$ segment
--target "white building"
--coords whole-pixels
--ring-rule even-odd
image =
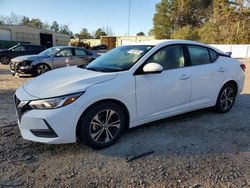
[[[44,45],[48,48],[49,47],[63,45],[68,45],[68,44],[70,40],[70,36],[68,35],[50,31],[38,28],[28,26],[20,25],[0,25],[0,41],[13,41],[24,42],[28,42],[32,44]]]

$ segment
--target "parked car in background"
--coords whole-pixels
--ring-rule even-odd
[[[107,48],[107,45],[103,44],[99,45],[97,45],[92,47],[92,50],[107,50],[108,46]]]
[[[30,74],[33,76],[37,76],[42,74],[50,70],[67,66],[88,64],[86,63],[88,63],[99,56],[99,55],[83,48],[74,47],[66,46],[55,46],[57,47],[52,47],[44,51],[37,55],[33,55],[23,56],[17,57],[11,60],[10,67],[12,74]]]
[[[6,50],[0,50],[0,63],[5,64],[5,65],[9,64],[11,59],[20,56],[27,55],[38,54],[46,49],[46,47],[41,45],[37,45],[23,44],[18,44],[20,45],[16,45]]]
[[[77,66],[66,68],[47,73],[28,82],[17,90],[14,97],[18,116],[18,122],[23,138],[41,143],[70,143],[79,141],[93,148],[100,149],[111,145],[117,141],[125,129],[183,113],[209,107],[214,107],[218,113],[226,113],[231,109],[237,96],[243,89],[245,77],[245,65],[227,55],[219,50],[208,45],[192,41],[173,40],[154,45],[131,45],[118,47],[97,58],[85,67]]]

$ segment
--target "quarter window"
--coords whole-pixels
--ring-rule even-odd
[[[211,62],[213,62],[217,59],[218,55],[214,50],[209,49],[210,56],[211,60]]]
[[[181,45],[176,45],[174,46],[168,46],[161,49],[147,60],[147,64],[148,63],[154,62],[159,64],[162,65],[162,66],[164,70],[173,69],[177,68],[184,67],[184,57],[182,47]]]
[[[79,49],[75,49],[75,56],[86,56],[88,54],[83,50]]]
[[[203,47],[197,46],[188,46],[188,50],[190,55],[192,65],[200,65],[207,64],[211,63],[209,54],[208,49]]]

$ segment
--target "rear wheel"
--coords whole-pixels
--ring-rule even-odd
[[[219,94],[216,105],[216,111],[219,113],[225,113],[229,111],[232,107],[235,101],[236,96],[237,92],[237,90],[234,84],[230,83],[226,83],[222,88]]]
[[[50,69],[50,67],[46,64],[42,63],[44,64],[40,64],[36,66],[35,71],[35,76],[38,76],[45,73],[46,71],[47,73]]]
[[[125,123],[126,123],[123,109],[116,104],[114,103],[109,102],[105,102],[97,105],[92,108],[90,108],[88,112],[81,118],[80,122],[79,137],[81,142],[95,149],[101,149],[109,146],[115,143],[120,137],[125,127]]]
[[[2,56],[1,58],[0,56],[0,62],[5,65],[8,65],[10,62],[10,58],[6,56]]]

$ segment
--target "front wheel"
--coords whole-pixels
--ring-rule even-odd
[[[235,85],[231,83],[226,83],[222,88],[218,96],[217,102],[215,108],[216,106],[216,111],[219,113],[225,113],[229,111],[232,107],[235,101],[236,96],[237,92]]]
[[[46,71],[47,73],[50,69],[50,67],[46,64],[42,63],[42,64],[37,65],[35,69],[34,75],[37,76],[38,76],[45,73]]]
[[[1,58],[0,56],[0,62],[5,65],[8,65],[10,62],[10,58],[6,56],[2,56]]]
[[[79,137],[81,142],[95,149],[101,149],[109,146],[115,143],[120,137],[125,127],[125,123],[126,123],[123,109],[116,104],[114,103],[109,102],[105,102],[93,107],[89,109],[85,115],[81,118],[80,122]]]

